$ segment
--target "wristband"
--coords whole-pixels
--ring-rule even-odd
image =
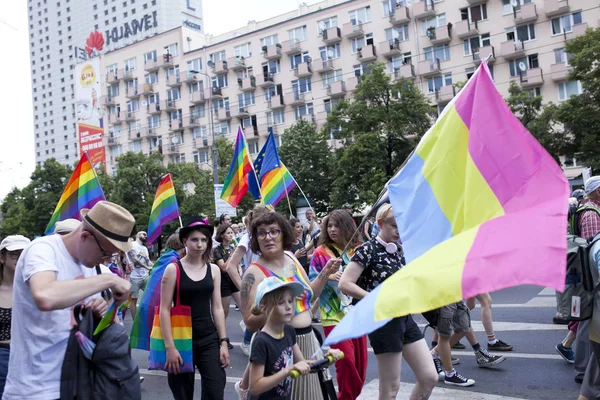
[[[225,338],[221,338],[219,341],[220,345],[221,344],[224,342],[227,342],[225,343],[230,344],[230,339],[227,337],[223,337]]]

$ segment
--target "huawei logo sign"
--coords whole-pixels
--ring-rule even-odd
[[[85,49],[88,56],[91,56],[94,51],[99,52],[103,49],[104,41],[104,36],[97,30],[90,33],[89,37],[87,38],[86,43]]]

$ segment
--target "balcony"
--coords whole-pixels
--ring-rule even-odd
[[[336,70],[335,69],[334,60],[323,60],[320,58],[312,62],[315,72],[320,73],[324,73],[332,71]]]
[[[110,136],[108,137],[107,138],[107,145],[112,147],[118,145],[118,139],[119,138]]]
[[[241,91],[246,92],[254,91],[256,88],[256,80],[254,76],[247,76],[249,77],[242,78],[238,78],[238,86]]]
[[[200,104],[205,102],[205,98],[204,93],[203,91],[195,91],[197,92],[192,92],[190,95],[190,102],[193,104]]]
[[[560,0],[544,0],[544,10],[547,17],[551,18],[565,14],[570,12],[570,6],[568,0],[558,1]]]
[[[256,78],[256,85],[262,88],[269,88],[275,86],[273,74],[266,74],[260,73]]]
[[[113,125],[117,125],[121,124],[122,121],[120,113],[116,113],[114,114],[110,114],[109,117],[109,123]]]
[[[405,64],[400,66],[400,68],[394,71],[394,75],[395,79],[405,78],[406,79],[414,79],[416,75],[414,65],[410,64]]]
[[[410,22],[410,16],[409,11],[407,7],[401,7],[397,5],[395,11],[394,9],[394,13],[389,16],[389,19],[390,23],[394,26],[398,26],[402,25],[407,24]]]
[[[364,31],[362,25],[360,21],[356,23],[356,24],[352,22],[345,23],[342,28],[342,32],[343,36],[349,39],[352,39],[364,36]]]
[[[304,114],[303,116],[302,114],[298,120],[299,121],[304,121],[312,124],[316,124],[316,119],[314,115],[312,114]]]
[[[249,107],[239,107],[236,112],[235,110],[233,115],[235,118],[242,119],[247,117],[251,115],[250,114],[248,108]]]
[[[126,81],[133,80],[134,78],[134,70],[123,69],[125,70],[119,70],[120,75],[120,79],[122,79]]]
[[[452,36],[451,32],[452,24],[448,24],[447,26],[441,26],[434,29],[430,28],[426,31],[432,45],[440,45],[450,43]]]
[[[479,64],[484,60],[489,57],[488,64],[494,62],[495,60],[495,52],[494,47],[490,45],[491,46],[486,46],[479,48],[479,51],[473,53],[473,61],[475,64]]]
[[[559,63],[557,64],[552,64],[550,68],[552,79],[555,82],[560,82],[568,80],[568,76],[571,71],[571,67],[569,66],[565,63]]]
[[[211,87],[210,90],[210,96],[211,100],[219,100],[223,99],[222,89],[217,87]]]
[[[172,132],[179,132],[184,130],[184,125],[182,120],[180,119],[174,119],[176,120],[171,120],[169,123],[169,130]]]
[[[146,127],[144,131],[145,135],[148,137],[156,137],[160,135],[160,131],[159,133],[160,127]]]
[[[359,84],[361,83],[361,78],[358,76],[353,76],[347,80],[346,87],[347,91],[350,92],[354,92]]]
[[[151,115],[157,115],[161,114],[162,110],[159,103],[149,103],[147,106],[147,113]]]
[[[158,62],[161,68],[166,68],[164,69],[173,67],[176,63],[174,61],[174,57],[169,54],[166,54],[161,57],[159,57],[159,61]]]
[[[148,83],[144,83],[142,86],[141,90],[141,94],[147,96],[154,94],[153,85]]]
[[[366,46],[360,49],[359,50],[357,54],[357,60],[362,63],[373,61],[377,59],[376,50],[374,45],[366,45]]]
[[[142,139],[142,135],[141,128],[138,127],[136,128],[129,129],[128,134],[129,141],[130,140],[138,140]]]
[[[414,18],[419,19],[426,19],[436,15],[435,6],[432,0],[425,1],[420,1],[412,5],[413,13]]]
[[[175,155],[179,154],[179,144],[170,144],[172,145],[167,145],[163,146],[163,151],[165,155]]]
[[[175,100],[165,100],[162,105],[162,109],[169,112],[170,111],[176,111],[177,109],[177,101]]]
[[[520,12],[514,14],[514,18],[515,24],[524,24],[537,21],[538,16],[537,11],[535,3],[529,3],[521,6]]]
[[[193,142],[193,144],[194,148],[199,149],[205,148],[208,147],[209,144],[208,139],[207,137],[197,137]],[[208,163],[208,161],[205,162]]]
[[[148,59],[150,60],[146,60],[144,64],[144,70],[147,72],[153,72],[159,70],[160,66],[158,62],[156,60]]]
[[[437,103],[439,104],[443,104],[447,103],[453,99],[456,94],[456,88],[452,85],[448,85],[446,86],[442,86],[439,90],[435,92],[435,98]]]
[[[541,68],[534,68],[528,70],[525,72],[521,73],[520,78],[521,86],[525,88],[535,87],[543,85],[544,82],[542,70]]]
[[[306,103],[305,99],[305,95],[302,93],[288,93],[286,96],[285,103],[290,105],[291,106],[296,106],[303,105]]]
[[[588,27],[588,23],[580,23],[582,24],[577,24],[572,26],[572,32],[566,33],[564,34],[565,38],[565,40],[570,40],[575,38],[584,34]]]
[[[294,70],[294,73],[295,77],[299,78],[303,78],[312,76],[313,73],[311,65],[309,62],[303,62],[299,64],[298,64]]]
[[[188,128],[192,129],[199,126],[200,125],[199,122],[200,118],[198,117],[192,116],[184,121],[184,128]]]
[[[226,121],[231,119],[231,114],[229,109],[221,108],[220,107],[217,111],[216,118],[218,121]]]
[[[281,58],[281,47],[278,43],[273,45],[263,47],[263,55],[266,60],[270,61],[277,60]]]
[[[323,30],[322,37],[323,42],[328,45],[335,44],[341,42],[342,38],[341,31],[339,27],[334,27]]]
[[[212,72],[217,75],[226,75],[228,72],[228,66],[226,61],[220,60],[213,63],[215,64],[212,67]]]
[[[298,40],[294,39],[295,40],[289,40],[282,43],[282,52],[287,55],[293,55],[302,52],[302,48],[300,43]]]
[[[419,61],[418,66],[418,71],[421,76],[425,77],[429,77],[439,75],[441,72],[440,62],[439,58],[434,60],[429,60]]]
[[[184,74],[183,82],[189,85],[191,85],[195,84],[200,81],[199,80],[198,77],[198,73],[194,71],[186,71]]]
[[[253,139],[259,137],[259,131],[257,126],[255,125],[249,125],[251,126],[242,127],[242,132],[243,130],[244,136],[248,139]]]
[[[128,122],[137,120],[136,119],[136,112],[134,111],[129,111],[122,113],[125,115],[121,117],[125,119],[124,120]]]
[[[235,72],[242,71],[246,69],[246,65],[245,61],[243,57],[229,57],[227,61],[228,68]]]
[[[475,5],[477,5],[487,3],[487,0],[467,0],[467,3],[472,6]]]
[[[116,71],[109,71],[107,74],[106,78],[106,82],[109,84],[119,83],[118,72]]]
[[[101,96],[100,101],[101,106],[105,107],[114,105],[115,104],[114,99],[112,96],[110,96],[104,95],[106,96]]]
[[[524,42],[511,40],[501,43],[501,54],[504,59],[510,60],[520,58],[525,56]]]
[[[392,58],[401,55],[400,42],[396,39],[394,40],[384,41],[379,43],[379,54],[383,56],[388,58]]]
[[[335,81],[330,84],[327,88],[327,96],[331,97],[332,98],[343,97],[346,95],[346,91],[345,82],[343,81]]]
[[[286,108],[285,107],[284,98],[280,95],[272,95],[271,98],[268,103],[268,107],[272,110],[277,110]]]
[[[179,73],[175,73],[177,74],[167,75],[166,80],[166,85],[169,87],[180,87],[182,83],[181,82],[180,75]]]
[[[139,92],[137,84],[136,86],[128,87],[126,88],[126,92],[125,97],[129,99],[133,99],[141,97]]]
[[[456,36],[460,39],[466,39],[475,36],[479,35],[478,25],[477,21],[471,22],[467,19],[466,20],[462,20],[458,22],[454,25],[454,29]]]

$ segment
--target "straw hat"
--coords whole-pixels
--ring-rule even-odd
[[[57,222],[55,226],[54,233],[57,234],[64,234],[69,233],[77,229],[80,224],[80,221],[70,218],[71,219],[67,219]]]
[[[105,201],[99,201],[90,209],[82,209],[80,213],[83,221],[87,223],[95,233],[99,234],[105,238],[121,251],[127,252],[132,249],[132,243],[128,241],[135,224],[135,220],[131,213],[124,208],[111,202]]]

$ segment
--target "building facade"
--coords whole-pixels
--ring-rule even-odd
[[[115,49],[133,44],[137,41],[183,25],[196,31],[203,31],[202,0],[94,0],[90,1],[76,0],[28,0],[31,66],[34,114],[36,164],[39,165],[52,156],[62,163],[72,165],[78,158],[78,140],[75,127],[74,77],[73,70],[76,63],[88,57],[86,46],[92,32],[98,31],[93,42],[96,47],[95,51]]]
[[[506,97],[511,80],[543,98],[545,102],[561,102],[582,91],[579,82],[568,82],[569,57],[564,50],[565,42],[584,33],[587,27],[598,27],[600,7],[586,0],[448,0],[419,2],[367,0],[338,1],[330,0],[310,6],[303,5],[296,11],[261,22],[251,21],[248,26],[216,37],[190,39],[184,27],[102,55],[102,64],[106,74],[106,90],[102,98],[110,119],[106,129],[107,162],[109,171],[117,168],[116,158],[126,151],[163,152],[165,163],[191,161],[210,169],[212,137],[226,136],[233,140],[239,126],[243,129],[251,154],[256,155],[271,129],[278,135],[297,120],[304,119],[321,126],[337,101],[351,95],[372,62],[384,62],[392,79],[410,78],[430,100],[433,107],[443,108],[456,94],[454,83],[467,80],[484,58],[488,60],[497,88]],[[579,170],[576,160],[565,160],[566,171]],[[133,62],[138,67],[127,76],[117,74]],[[161,56],[166,48],[177,49],[168,60]]]

